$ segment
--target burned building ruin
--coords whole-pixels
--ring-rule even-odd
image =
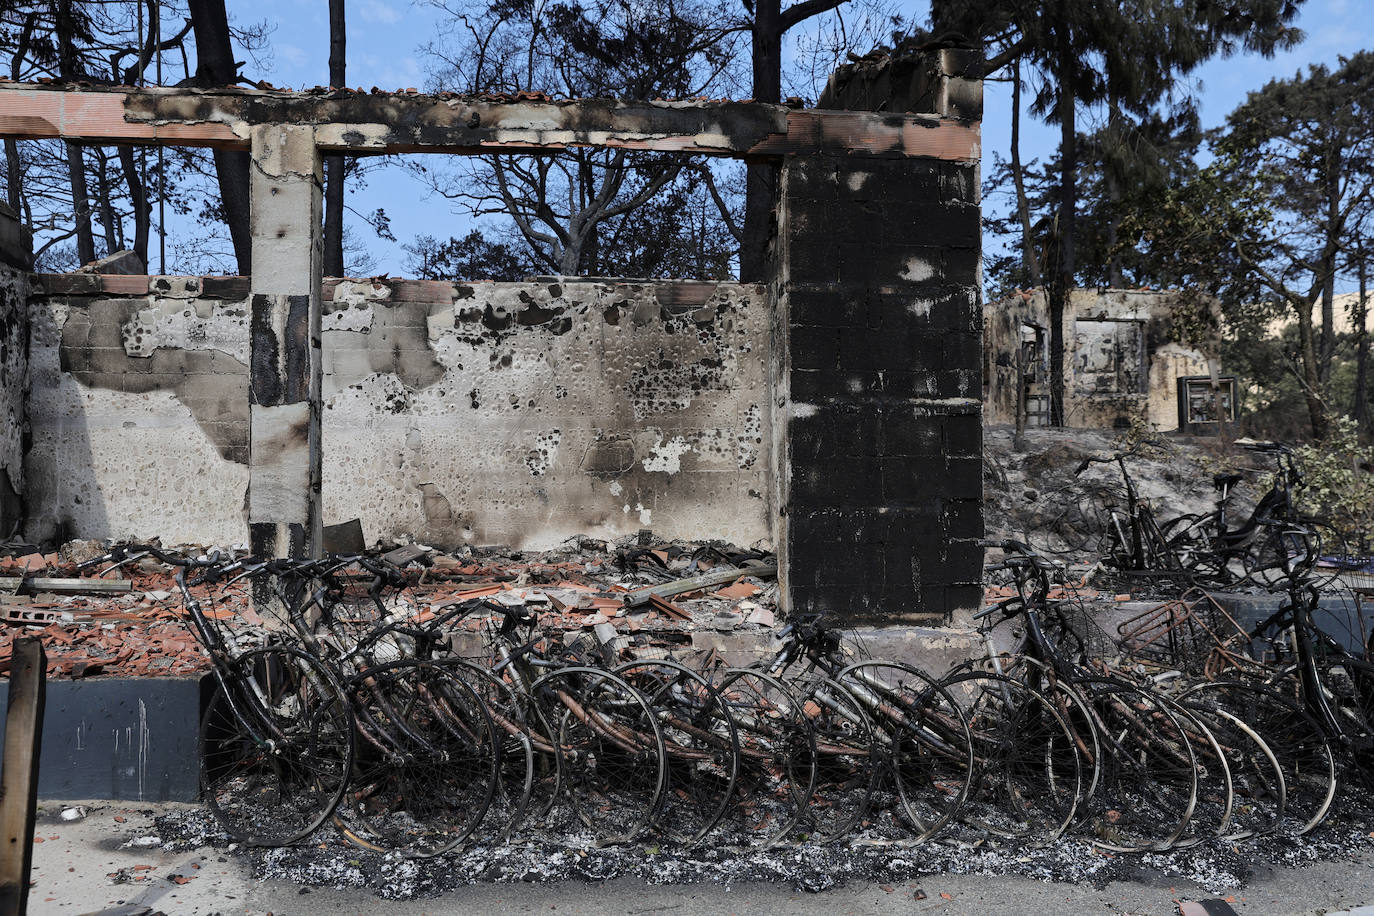
[[[826,98],[854,110],[809,110],[754,103],[563,101],[340,91],[205,90],[10,84],[0,85],[0,136],[88,143],[209,146],[252,154],[252,277],[32,274],[20,244],[10,237],[0,290],[0,370],[6,422],[0,441],[0,527],[34,539],[136,537],[245,543],[262,556],[319,552],[324,526],[358,516],[371,537],[541,546],[580,532],[612,537],[648,527],[665,536],[766,540],[778,549],[784,608],[829,611],[848,624],[937,623],[981,600],[981,361],[978,53],[944,48],[883,79],[902,84],[900,111],[874,110],[873,73],[856,67],[836,75]],[[782,166],[771,279],[766,283],[549,278],[520,283],[454,283],[321,277],[321,156],[325,154],[546,152],[578,145],[732,157]]]
[[[1219,318],[1212,300],[1183,291],[1077,289],[1070,292],[1064,314],[1064,427],[1124,429],[1139,423],[1155,430],[1216,435],[1220,422],[1231,423],[1236,419],[1236,377],[1222,373],[1219,358]],[[991,423],[1017,423],[1018,387],[1027,427],[1050,426],[1049,311],[1044,291],[1037,289],[986,304],[983,310],[985,420]]]

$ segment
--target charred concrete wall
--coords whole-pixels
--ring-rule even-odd
[[[436,544],[491,543],[545,547],[573,534],[612,536],[651,526],[658,534],[725,538],[745,543],[769,536],[768,488],[769,448],[767,308],[761,287],[728,283],[564,280],[542,282],[460,284],[394,281],[325,281],[323,319],[323,514],[326,525],[359,517],[369,539],[410,536]],[[33,363],[29,535],[160,536],[172,541],[243,542],[248,471],[250,316],[248,280],[240,278],[80,277],[39,277],[40,292],[31,305]]]
[[[1140,420],[1159,430],[1178,429],[1177,378],[1189,376],[1204,376],[1218,372],[1215,346],[1209,343],[1215,337],[1216,317],[1211,301],[1179,291],[1109,290],[1073,290],[1064,314],[1065,361],[1065,425],[1080,428],[1121,428]],[[989,423],[1015,423],[1018,349],[1031,373],[1029,385],[1031,425],[1035,425],[1049,396],[1049,310],[1043,293],[1038,290],[988,304],[984,310],[984,367],[986,412]]]
[[[942,621],[955,608],[977,606],[981,598],[982,475],[979,359],[980,218],[977,163],[820,156],[784,165],[782,231],[778,244],[779,312],[777,335],[788,342],[775,384],[789,430],[779,457],[780,504],[786,507],[781,536],[787,588],[795,611],[828,611],[855,623]]]
[[[775,461],[780,575],[790,611],[825,611],[852,624],[947,622],[954,610],[978,608],[982,595],[982,447],[980,353],[981,246],[978,149],[975,144],[961,156],[929,157],[821,151],[784,161],[774,258],[777,312],[774,323]],[[976,132],[982,109],[981,50],[900,48],[878,52],[837,71],[822,97],[821,106],[887,112],[912,111],[916,131],[954,124]]]

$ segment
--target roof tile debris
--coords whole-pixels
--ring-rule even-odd
[[[450,553],[419,545],[394,545],[389,556],[405,569],[409,584],[392,604],[391,610],[426,619],[448,607],[475,597],[537,611],[541,628],[556,638],[610,624],[638,652],[649,653],[689,645],[693,630],[770,629],[777,601],[776,567],[771,554],[719,542],[655,541],[645,547],[632,535],[615,544],[584,537],[571,539],[558,549],[534,553],[501,547],[466,547]],[[127,577],[129,590],[121,594],[23,594],[0,591],[0,675],[8,674],[14,637],[37,635],[44,640],[50,678],[195,676],[207,671],[210,663],[186,623],[172,569],[147,558],[107,573],[102,581]],[[0,558],[0,576],[94,579],[102,569],[77,567],[104,552],[100,542],[77,541],[45,555],[24,547]],[[219,592],[204,606],[209,616],[231,622],[234,630],[261,630],[263,622],[250,606],[247,591],[239,589]],[[457,629],[477,634],[490,622],[484,617],[470,617],[458,623]],[[646,599],[631,606],[630,597],[651,590]]]

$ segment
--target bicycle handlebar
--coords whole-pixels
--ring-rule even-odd
[[[980,546],[999,549],[1015,555],[1004,558],[1003,562],[988,568],[992,570],[1011,570],[1029,567],[1048,572],[1059,569],[1054,563],[1041,555],[1026,543],[1015,539],[995,540],[986,539],[979,542]]]
[[[996,603],[987,609],[973,615],[972,620],[980,620],[989,617],[1000,610],[1005,611],[1005,605],[1011,600],[1018,600],[1016,599],[1006,599]]]
[[[1081,475],[1091,465],[1095,463],[1109,464],[1115,462],[1120,462],[1127,457],[1139,457],[1141,453],[1141,446],[1148,444],[1157,447],[1164,447],[1162,442],[1145,440],[1130,448],[1104,456],[1087,456],[1078,464],[1074,472],[1075,476]]]

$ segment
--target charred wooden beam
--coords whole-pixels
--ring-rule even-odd
[[[58,138],[87,143],[144,143],[249,150],[253,126],[284,124],[313,127],[322,152],[358,155],[421,152],[472,154],[545,152],[576,147],[604,147],[754,159],[776,159],[825,151],[891,158],[929,158],[964,161],[980,158],[979,124],[940,116],[847,111],[795,110],[782,106],[748,102],[646,102],[597,99],[569,101],[335,91],[306,93],[240,89],[190,90],[186,89],[70,88],[0,82],[0,136],[23,139]]]

